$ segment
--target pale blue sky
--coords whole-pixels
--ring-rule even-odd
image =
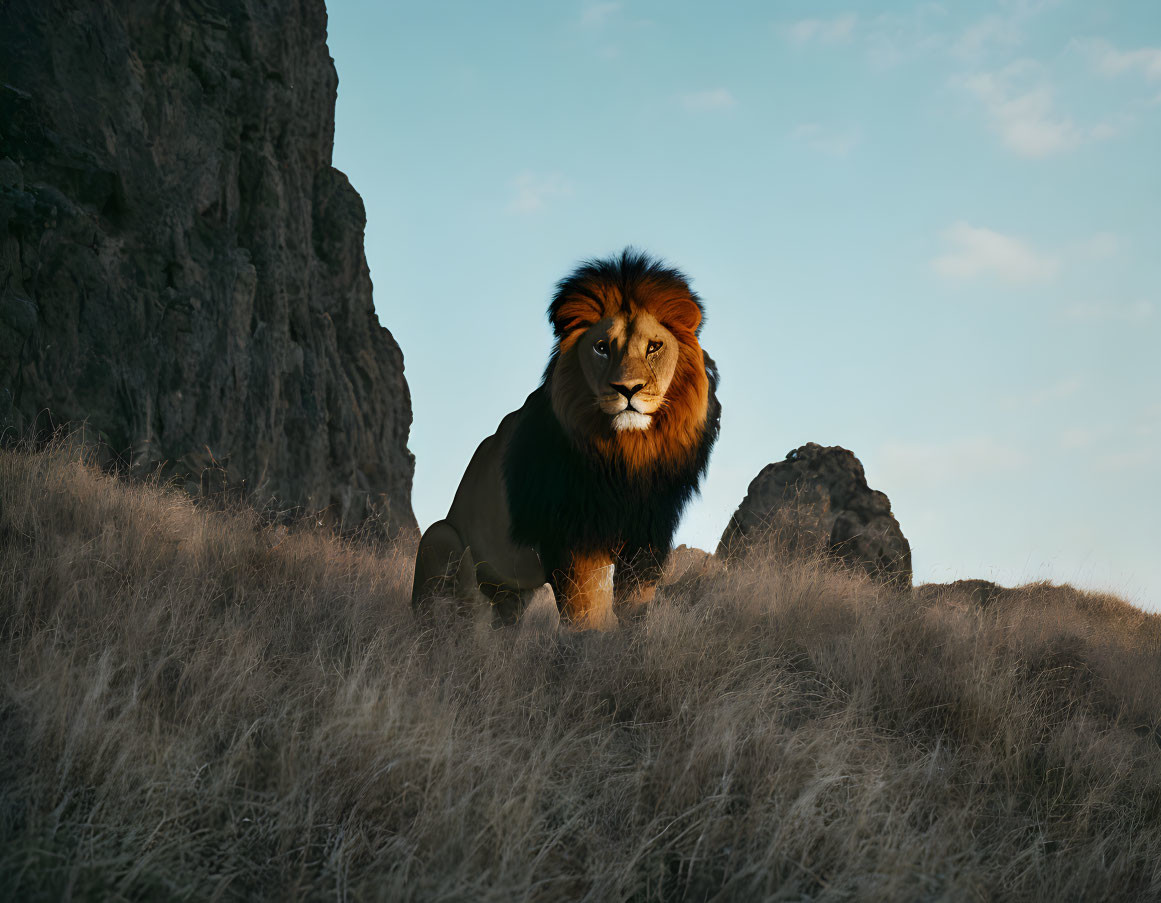
[[[711,549],[760,467],[807,441],[848,446],[862,459],[871,485],[886,492],[912,546],[917,581],[981,577],[1009,583],[1049,579],[1114,590],[1149,608],[1161,606],[1161,1],[846,3],[795,2],[375,3],[330,0],[329,45],[340,75],[334,164],[348,174],[368,208],[366,243],[379,317],[402,345],[415,414],[409,446],[417,457],[413,502],[421,527],[444,515],[473,448],[537,385],[551,342],[543,311],[554,285],[579,260],[636,245],[685,270],[708,307],[703,342],[722,372],[723,430],[702,495],[686,513],[677,540]]]

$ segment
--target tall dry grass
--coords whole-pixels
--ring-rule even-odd
[[[253,515],[204,511],[174,491],[117,482],[62,451],[34,454],[0,453],[0,896],[7,898],[655,899],[664,900],[1155,899],[1161,895],[1161,624],[1115,598],[1035,585],[983,609],[966,593],[900,594],[816,564],[763,561],[679,577],[640,625],[601,634],[561,631],[541,612],[516,629],[492,631],[481,618],[423,633],[409,616],[409,556],[313,533],[262,526]]]

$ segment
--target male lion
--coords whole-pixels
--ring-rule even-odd
[[[561,282],[547,311],[556,339],[541,385],[482,442],[469,463],[446,518],[433,524],[424,534],[417,553],[412,603],[421,614],[433,596],[471,597],[477,589],[491,600],[496,621],[510,624],[517,619],[530,592],[549,581],[564,619],[581,627],[603,626],[611,610],[621,617],[640,611],[654,594],[682,509],[697,489],[719,430],[716,367],[697,342],[704,308],[681,273],[629,248],[618,257],[586,262]]]

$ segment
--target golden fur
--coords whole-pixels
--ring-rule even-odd
[[[702,306],[681,274],[627,250],[619,259],[587,263],[559,285],[549,313],[556,339],[543,384],[479,446],[462,479],[447,517],[425,532],[417,557],[413,604],[422,610],[434,595],[487,596],[501,622],[514,621],[531,589],[550,582],[564,617],[583,626],[606,626],[615,610],[619,616],[642,608],[653,596],[681,511],[704,473],[718,429],[719,408],[714,392],[717,377],[699,343]]]

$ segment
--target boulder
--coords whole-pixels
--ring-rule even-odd
[[[664,583],[670,583],[715,573],[720,566],[713,555],[699,548],[681,544],[672,549],[666,561],[663,577]]]
[[[910,588],[912,577],[910,546],[891,510],[887,495],[868,486],[862,465],[853,453],[846,449],[809,443],[789,453],[784,460],[766,466],[750,484],[747,493],[723,534],[716,555],[726,558],[742,556],[757,548],[776,548],[779,552],[802,555],[824,552],[880,581]]]
[[[337,77],[327,46],[324,0],[85,0],[9,0],[0,32],[0,420],[8,435],[46,434],[63,424],[85,423],[112,462],[134,473],[174,476],[196,491],[206,476],[277,504],[321,511],[337,524],[352,525],[375,513],[392,533],[415,524],[410,501],[413,459],[406,447],[412,412],[400,348],[376,316],[363,242],[365,215],[360,196],[331,164]]]

